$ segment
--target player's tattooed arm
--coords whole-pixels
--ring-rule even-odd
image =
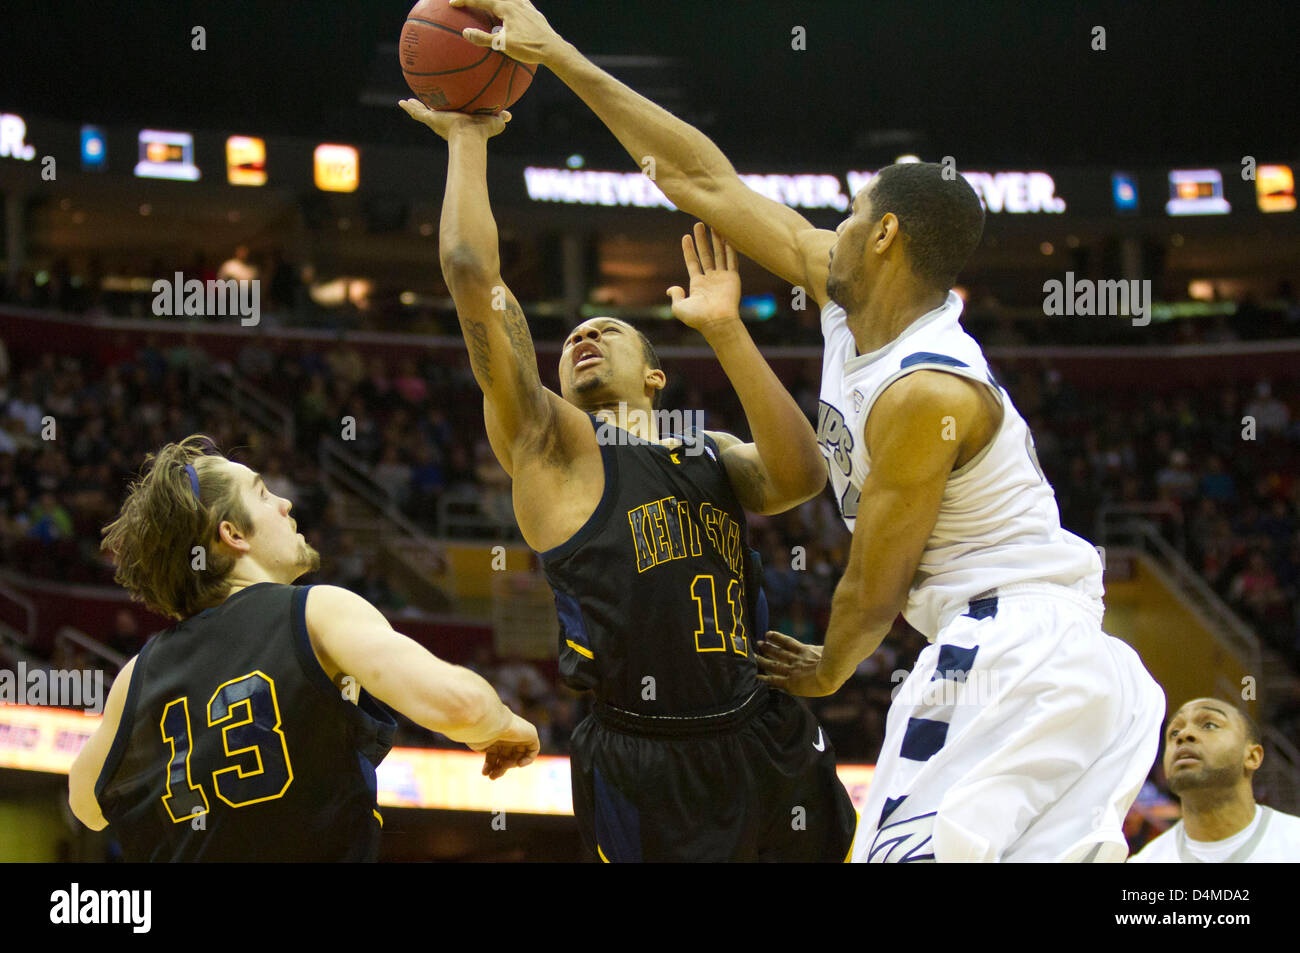
[[[740,400],[755,442],[747,444],[728,434],[715,434],[727,474],[741,504],[753,513],[770,514],[786,511],[820,492],[826,481],[825,466],[809,422],[756,347],[739,316],[740,282],[735,248],[698,222],[692,235],[683,237],[683,252],[689,279],[689,296],[678,286],[669,289],[674,317],[701,333],[712,347]]]
[[[506,54],[522,62],[544,64],[585,102],[618,139],[643,173],[647,174],[678,208],[707,222],[734,241],[740,252],[791,284],[803,287],[821,306],[826,303],[827,252],[836,237],[833,231],[818,229],[794,209],[760,195],[745,185],[728,159],[709,137],[604,72],[556,33],[528,0],[458,0],[452,5],[479,8],[503,20],[504,30],[496,35],[473,29],[464,32],[467,39],[483,47],[504,40]]]
[[[486,175],[486,140],[504,129],[508,117],[486,117],[433,111],[412,98],[400,104],[407,113],[447,139],[449,166],[440,224],[440,266],[456,306],[474,377],[484,394],[485,422],[492,448],[509,474],[518,456],[536,450],[549,452],[557,442],[557,433],[566,433],[572,427],[556,427],[557,416],[577,416],[583,425],[586,418],[544,387],[538,371],[536,355],[523,311],[500,274],[499,237],[489,200]]]

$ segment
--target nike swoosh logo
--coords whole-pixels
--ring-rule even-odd
[[[817,741],[812,745],[817,751],[825,751],[825,742],[823,736],[821,727],[819,725]]]
[[[682,462],[677,456],[678,451],[673,451],[670,455],[670,459],[676,464],[680,465]]]

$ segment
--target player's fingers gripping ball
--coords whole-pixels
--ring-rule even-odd
[[[452,7],[447,0],[419,0],[407,15],[399,40],[399,57],[404,77],[415,96],[430,109],[464,112],[480,115],[496,115],[517,101],[532,82],[535,68],[515,61],[499,49],[479,47],[462,37],[462,30],[469,28],[491,31],[500,22],[486,13],[466,7]]]

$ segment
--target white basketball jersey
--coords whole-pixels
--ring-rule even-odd
[[[959,324],[962,300],[950,291],[945,304],[915,320],[896,340],[873,352],[858,356],[844,309],[831,301],[821,312],[824,348],[818,436],[843,518],[852,533],[862,484],[870,465],[865,446],[865,424],[875,402],[888,385],[917,370],[937,370],[969,378],[991,388],[1003,403],[1003,423],[988,445],[949,477],[935,527],[924,551],[903,613],[910,624],[932,641],[943,626],[966,609],[968,601],[991,589],[1016,583],[1045,582],[1068,586],[1099,603],[1102,593],[1102,566],[1092,545],[1061,527],[1054,493],[1041,471],[1027,426],[992,374],[978,344]]]
[[[1300,818],[1258,804],[1254,820],[1237,834],[1218,842],[1198,842],[1187,837],[1181,821],[1146,845],[1143,850],[1129,859],[1129,863],[1253,863],[1300,862]]]

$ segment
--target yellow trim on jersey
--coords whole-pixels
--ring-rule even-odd
[[[856,843],[857,835],[861,825],[861,816],[855,811],[855,815],[857,818],[857,822],[849,850],[844,859],[843,863],[850,863],[853,855],[853,850]]]
[[[190,761],[193,750],[193,738],[188,707],[188,696],[182,696],[168,702],[164,708],[160,723],[160,728],[164,741],[171,745],[172,753],[167,765],[165,779],[166,795],[161,799],[173,823],[181,823],[210,812],[210,804],[201,784],[197,785],[193,783]],[[203,801],[203,806],[200,810],[196,804],[192,813],[180,818],[175,817],[170,801],[176,796],[171,790],[171,766],[176,757],[175,737],[168,735],[166,725],[168,713],[172,707],[177,704],[181,705],[185,720],[185,739],[187,747],[184,761],[187,789],[198,792]]]
[[[274,680],[258,669],[250,673],[227,681],[218,687],[207,704],[208,728],[223,726],[221,730],[224,750],[228,759],[233,760],[236,755],[253,752],[257,765],[255,770],[247,771],[240,763],[212,772],[213,784],[219,799],[234,809],[281,798],[292,784],[294,775],[287,747],[287,740],[282,729],[282,717],[278,704]],[[263,775],[268,765],[264,763],[262,752],[263,741],[232,751],[229,745],[229,731],[244,726],[262,727],[255,724],[251,696],[227,705],[225,716],[219,719],[213,718],[213,706],[226,687],[248,680],[261,679],[268,689],[275,720],[270,732],[279,739],[284,772],[287,776],[281,789],[275,794],[238,801],[228,798],[222,789],[222,776],[234,772],[236,781]],[[244,721],[234,722],[235,709],[243,705],[246,716]],[[276,750],[268,744],[268,756]]]
[[[588,649],[576,643],[572,640],[566,639],[566,644],[575,651],[589,659],[594,660],[594,654]]]
[[[597,845],[597,851],[601,862],[606,863],[611,863],[608,859],[604,854],[599,845]]]
[[[379,811],[375,809],[372,809],[372,813],[379,822],[382,829],[384,823],[383,818]]]

